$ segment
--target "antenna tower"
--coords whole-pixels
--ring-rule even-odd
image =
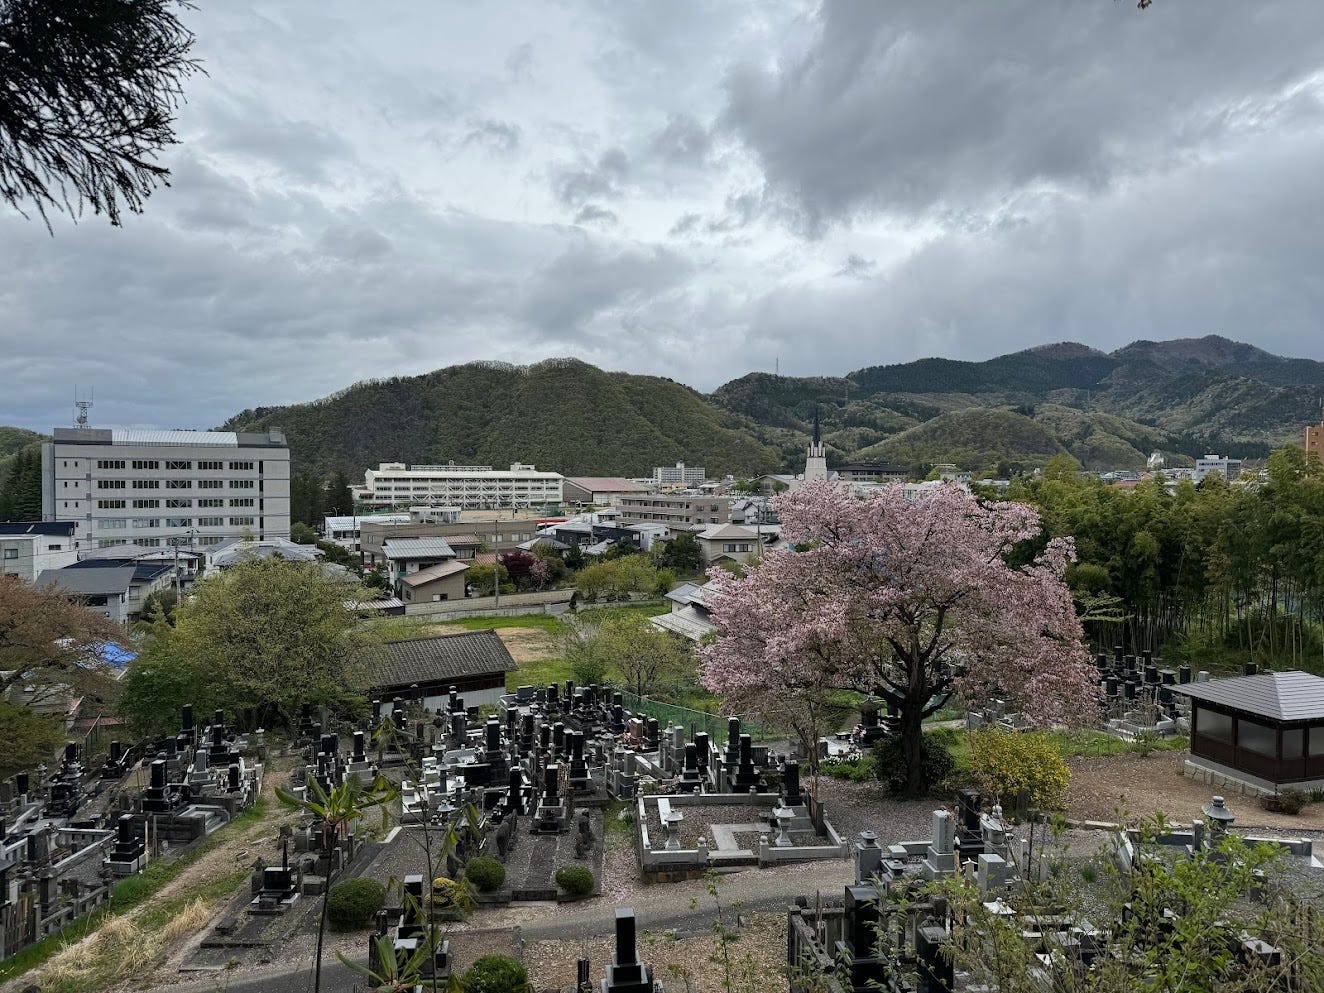
[[[75,419],[75,426],[80,429],[85,429],[89,428],[88,412],[93,405],[93,393],[90,389],[85,398],[80,396],[75,386],[75,399],[74,404],[76,412]]]

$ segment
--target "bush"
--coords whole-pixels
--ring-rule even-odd
[[[901,737],[889,736],[878,743],[874,748],[873,767],[878,779],[886,783],[891,793],[898,794],[903,790],[905,781],[905,765]],[[921,763],[924,780],[929,788],[936,787],[946,779],[954,767],[955,761],[946,747],[931,734],[925,734],[923,738]]]
[[[1070,777],[1069,767],[1056,746],[1045,734],[1012,732],[995,729],[983,729],[972,733],[971,764],[982,788],[997,795],[1004,805],[1010,804],[1021,790],[1027,790],[1030,806],[1041,809],[1055,809],[1063,806]]]
[[[558,869],[555,874],[555,880],[558,886],[574,897],[582,897],[591,893],[594,887],[595,881],[593,873],[589,868],[579,865],[568,865]]]
[[[377,911],[383,907],[386,894],[385,886],[376,880],[359,878],[348,880],[337,884],[330,889],[326,897],[328,921],[334,931],[348,931],[361,929],[371,923]]]
[[[1311,795],[1301,790],[1287,789],[1273,795],[1267,795],[1260,798],[1261,804],[1264,809],[1271,812],[1278,812],[1290,815],[1298,815],[1312,799]]]
[[[875,760],[871,757],[863,757],[840,760],[824,760],[820,766],[821,772],[829,777],[857,783],[869,781],[875,778],[876,770]]]
[[[523,966],[512,957],[498,954],[480,956],[463,976],[463,987],[466,993],[525,993],[529,987],[527,973]]]
[[[506,873],[505,865],[495,859],[483,856],[477,856],[469,860],[465,867],[465,876],[480,892],[491,893],[500,889],[504,882]]]

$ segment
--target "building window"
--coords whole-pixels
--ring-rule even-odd
[[[192,489],[193,481],[185,479],[167,479],[165,489]]]
[[[127,528],[128,523],[127,519],[119,518],[103,518],[98,521],[98,529],[106,530],[121,529]]]
[[[231,480],[231,487],[235,489],[250,489],[254,488],[254,480]]]
[[[4,551],[4,558],[7,560],[13,560],[19,557],[18,549],[14,548],[6,548]]]
[[[133,518],[133,527],[146,529],[157,528],[160,526],[160,518]]]
[[[1227,715],[1197,706],[1195,734],[1220,742],[1231,744],[1232,740],[1232,718]]]
[[[141,538],[135,537],[134,542],[138,545],[144,547],[158,547],[160,544],[160,539],[155,537],[149,538]]]
[[[122,489],[126,488],[126,480],[103,480],[97,480],[97,489]]]
[[[192,499],[180,498],[172,498],[165,501],[166,508],[171,509],[191,508],[193,504]]]
[[[167,460],[164,467],[168,470],[192,470],[192,461],[184,460]]]
[[[223,462],[219,461],[198,461],[197,466],[198,470],[205,471],[219,471],[223,469]]]
[[[230,526],[253,526],[255,518],[251,516],[247,516],[245,517],[230,517]]]
[[[1238,720],[1238,747],[1263,755],[1272,757],[1277,755],[1277,738],[1276,729],[1243,718]]]
[[[133,480],[133,489],[160,489],[160,480],[150,479],[152,480]]]
[[[202,498],[197,501],[198,508],[218,508],[224,506],[224,500],[220,498]]]
[[[125,460],[97,460],[97,469],[124,469],[126,466]]]
[[[219,544],[224,540],[222,536],[204,536],[198,539],[199,546],[214,546]]]
[[[105,548],[122,546],[127,544],[127,540],[122,538],[118,539],[99,539],[98,544],[98,548]]]
[[[160,460],[134,460],[132,464],[133,469],[138,470],[160,470]]]
[[[232,498],[229,503],[230,507],[253,507],[255,502],[253,498]]]
[[[254,467],[254,463],[251,461],[232,461],[229,465],[230,471],[251,471]]]
[[[47,544],[47,552],[54,551],[62,551],[62,544]]]
[[[98,509],[123,509],[126,505],[125,499],[106,499],[97,501],[97,505]]]
[[[198,520],[198,527],[218,527],[223,525],[224,521],[223,517],[200,517]]]
[[[225,484],[223,480],[199,480],[197,483],[197,488],[202,489],[219,489],[223,488]]]
[[[131,502],[134,509],[154,509],[160,506],[160,499],[136,499]]]
[[[180,517],[174,518],[166,518],[166,527],[181,528],[191,527],[193,523],[192,518]]]

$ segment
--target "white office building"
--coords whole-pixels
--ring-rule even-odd
[[[382,463],[377,470],[366,470],[364,486],[352,488],[356,503],[370,508],[389,509],[416,506],[452,506],[468,510],[481,509],[533,508],[561,504],[563,475],[553,472],[538,471],[533,465],[512,464],[508,470],[494,470],[491,466],[423,465],[408,466],[402,463]]]
[[[706,468],[698,466],[688,466],[682,462],[678,462],[673,466],[654,467],[652,479],[654,485],[658,487],[677,487],[686,488],[697,487],[706,480]]]
[[[1201,482],[1208,476],[1215,473],[1220,474],[1229,482],[1239,480],[1242,470],[1242,460],[1229,458],[1211,454],[1197,460],[1193,478],[1197,484]]]
[[[290,466],[288,445],[282,432],[274,428],[265,433],[206,432],[175,430],[95,429],[85,428],[55,428],[53,441],[43,445],[43,519],[78,522],[83,549],[100,549],[131,545],[147,549],[177,545],[203,550],[249,534],[258,539],[290,537]]]

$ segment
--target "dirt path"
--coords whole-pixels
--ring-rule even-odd
[[[1144,756],[1132,754],[1102,757],[1079,757],[1069,760],[1072,775],[1067,800],[1068,815],[1083,820],[1117,820],[1120,810],[1129,821],[1163,812],[1170,820],[1187,823],[1202,816],[1201,807],[1210,801],[1213,792],[1211,788],[1183,774],[1186,751],[1163,751]],[[1324,803],[1312,803],[1298,816],[1265,811],[1256,799],[1239,795],[1229,795],[1226,803],[1236,816],[1236,827],[1264,827],[1283,832],[1324,830]]]

